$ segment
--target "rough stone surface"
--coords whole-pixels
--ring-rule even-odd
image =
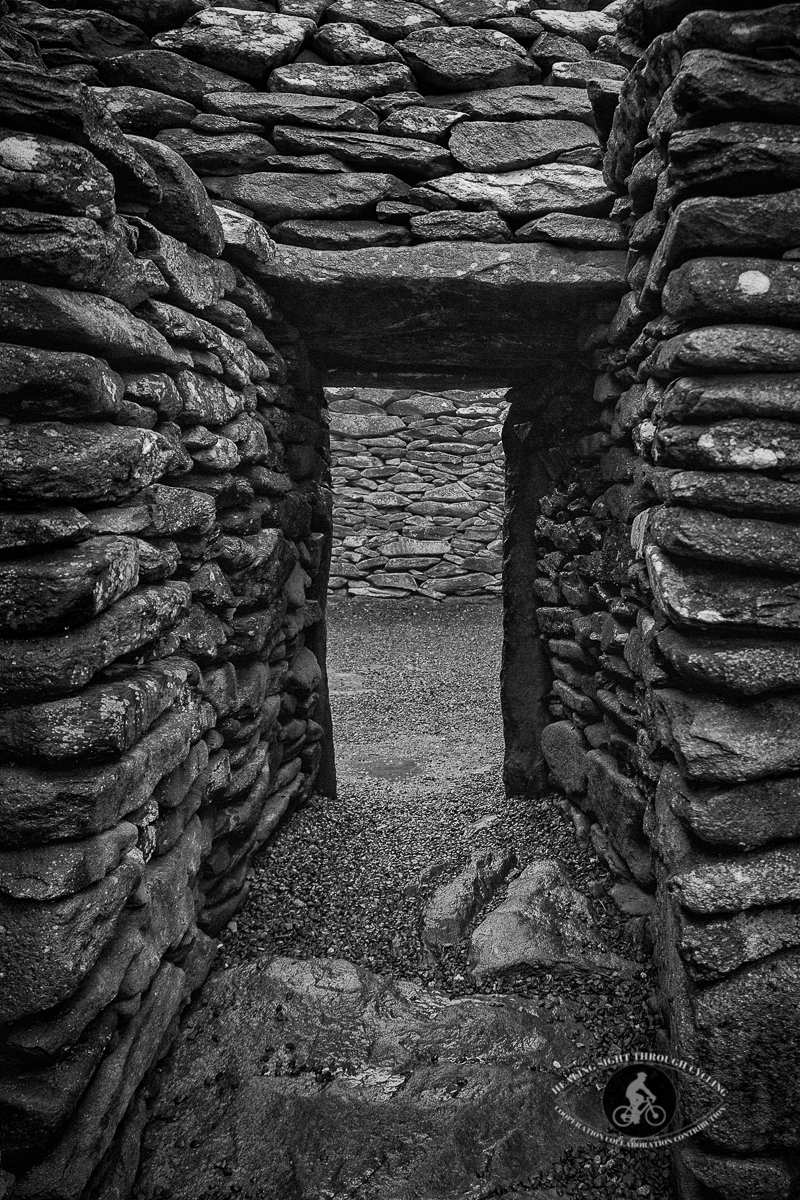
[[[496,909],[477,926],[471,937],[470,956],[472,970],[478,977],[516,966],[526,965],[549,971],[584,972],[626,976],[632,967],[617,955],[604,951],[586,899],[572,888],[562,868],[555,861],[541,860],[530,865],[509,885],[507,896]]]
[[[441,91],[461,91],[520,85],[535,81],[538,72],[521,47],[511,38],[495,30],[479,30],[466,27],[435,29],[412,33],[397,43],[397,47],[419,79],[424,83]]]
[[[556,163],[499,173],[483,172],[457,173],[431,182],[428,186],[434,192],[470,208],[493,209],[504,216],[527,220],[555,210],[589,216],[606,216],[610,210],[612,199],[603,182],[600,172],[587,167]]]
[[[520,1104],[534,1114],[530,1133],[519,1132],[493,1171],[498,1179],[512,1178],[547,1163],[567,1135],[545,1094],[540,1072],[530,1072],[530,1060],[547,1063],[546,1076],[560,1052],[561,1035],[534,1015],[525,1000],[469,998],[453,1002],[414,983],[393,983],[337,959],[277,959],[217,975],[205,989],[205,1002],[214,1006],[189,1018],[198,1035],[183,1045],[169,1073],[162,1073],[162,1091],[154,1116],[152,1151],[145,1159],[139,1187],[144,1198],[154,1196],[166,1185],[175,1199],[197,1195],[217,1159],[225,1158],[232,1183],[255,1185],[264,1197],[279,1197],[298,1169],[314,1188],[329,1188],[342,1174],[354,1184],[368,1173],[375,1197],[411,1197],[415,1191],[469,1186],[484,1143],[507,1137],[508,1129],[517,1129]],[[203,1087],[199,1080],[222,1070],[237,1088]],[[373,1156],[391,1134],[396,1151],[376,1171]],[[347,1117],[356,1102],[361,1117],[355,1126]],[[179,1125],[174,1122],[176,1098],[181,1097]],[[169,1138],[159,1136],[169,1114]],[[311,1142],[301,1131],[314,1129]],[[464,1081],[454,1093],[456,1076]]]

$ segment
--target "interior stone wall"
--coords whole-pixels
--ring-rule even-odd
[[[218,931],[247,898],[249,861],[282,819],[311,792],[335,786],[324,673],[324,610],[331,543],[328,425],[323,393],[296,331],[278,313],[269,292],[278,250],[266,228],[275,194],[293,197],[282,217],[326,219],[352,240],[346,217],[405,225],[418,212],[401,207],[418,177],[410,126],[389,143],[397,176],[357,168],[341,135],[364,123],[372,133],[396,92],[424,107],[405,67],[346,66],[346,93],[306,46],[317,36],[311,16],[209,7],[192,0],[114,0],[103,8],[58,8],[23,0],[0,20],[0,359],[0,634],[0,996],[0,1195],[41,1200],[100,1200],[128,1194],[136,1170],[150,1071],[176,1035],[181,1010],[210,970]],[[563,194],[564,214],[544,236],[590,245],[621,242],[611,193],[601,181],[588,101],[581,87],[563,86],[553,109],[524,46],[544,31],[524,16],[506,33],[479,34],[481,73],[461,83],[476,96],[482,81],[510,88],[500,120],[536,112],[547,146],[535,142],[534,162],[566,152],[562,139],[588,147],[593,167],[567,162],[519,185],[539,188],[501,232],[550,211]],[[573,38],[559,41],[556,58],[588,60],[584,73],[623,73],[594,54],[603,29],[590,17],[592,51]],[[269,142],[281,120],[294,137],[340,135],[337,154]],[[457,14],[453,22],[424,11],[460,45],[484,16]],[[470,199],[462,236],[499,237]],[[437,133],[455,122],[435,103],[448,81],[425,88]],[[434,215],[451,207],[433,190],[420,208]],[[289,89],[279,85],[278,64],[295,56]],[[220,109],[222,101],[247,106],[248,122]],[[611,264],[600,272],[604,295],[617,286]],[[486,45],[509,67],[495,78]],[[463,177],[454,158],[444,174]]]
[[[504,389],[451,390],[435,393],[406,389],[326,388],[330,418],[333,495],[333,541],[329,590],[342,594],[402,598],[419,595],[438,600],[451,596],[498,595],[502,590],[502,536],[505,478],[502,427],[509,406],[503,402]]]
[[[550,675],[541,745],[578,828],[617,875],[657,894],[653,922],[672,1054],[702,1066],[727,1089],[726,1111],[688,1148],[675,1152],[681,1196],[697,1200],[797,1196],[800,1135],[798,1008],[800,1000],[800,884],[797,727],[798,423],[800,392],[800,178],[799,5],[706,11],[684,0],[632,0],[620,21],[619,42],[633,68],[621,92],[605,159],[606,180],[629,204],[628,291],[611,326],[609,351],[599,353],[595,395],[601,428],[575,445],[558,481],[539,488],[536,521],[538,627],[547,647]],[[702,1118],[710,1099],[699,1085],[683,1085],[680,1102],[685,1121]]]
[[[295,330],[284,323],[255,276],[272,243],[252,217],[213,208],[196,175],[154,141],[125,137],[84,85],[48,74],[34,44],[5,20],[0,23],[0,197],[0,556],[0,1196],[71,1198],[126,1195],[136,1166],[147,1075],[174,1035],[181,1009],[210,969],[218,932],[247,897],[249,862],[283,817],[332,776],[317,778],[328,721],[324,689],[324,609],[330,536],[328,437],[323,396]],[[82,28],[122,24],[97,12]]]

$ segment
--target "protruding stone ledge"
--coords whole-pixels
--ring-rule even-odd
[[[578,251],[544,244],[506,245],[447,243],[391,248],[373,248],[346,252],[322,251],[278,245],[274,262],[259,264],[259,275],[289,319],[301,321],[312,355],[327,367],[354,361],[384,367],[458,368],[484,372],[490,364],[502,379],[522,373],[563,352],[564,323],[582,319],[582,339],[589,331],[597,304],[619,297],[624,290],[624,254],[616,251]]]

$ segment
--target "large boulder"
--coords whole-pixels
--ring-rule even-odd
[[[549,972],[585,973],[619,977],[632,974],[632,964],[604,948],[586,897],[572,887],[562,867],[554,860],[541,859],[533,862],[509,886],[506,899],[476,927],[470,941],[470,962],[473,973],[479,977],[526,965]]]

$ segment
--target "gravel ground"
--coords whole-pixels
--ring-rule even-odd
[[[622,918],[607,893],[613,879],[576,837],[552,795],[534,801],[504,796],[501,780],[502,736],[498,690],[501,631],[501,602],[343,600],[329,606],[329,662],[339,785],[337,800],[317,796],[273,838],[254,865],[250,902],[223,936],[225,968],[269,954],[345,958],[394,977],[420,980],[449,994],[512,992],[533,998],[545,1015],[575,1029],[575,1063],[590,1062],[608,1053],[659,1048],[654,982],[642,921]],[[525,969],[476,984],[466,970],[467,933],[459,946],[433,956],[420,939],[422,913],[434,888],[457,873],[474,851],[492,846],[513,846],[521,869],[535,857],[557,857],[576,886],[590,896],[608,948],[636,961],[640,970],[631,982],[613,982],[594,976],[564,978]],[[492,1193],[507,1199],[592,1196],[672,1200],[666,1150],[632,1151],[596,1144],[576,1132],[576,1144],[551,1177],[521,1181],[517,1192]],[[485,817],[494,818],[486,830],[470,832],[467,827]]]

